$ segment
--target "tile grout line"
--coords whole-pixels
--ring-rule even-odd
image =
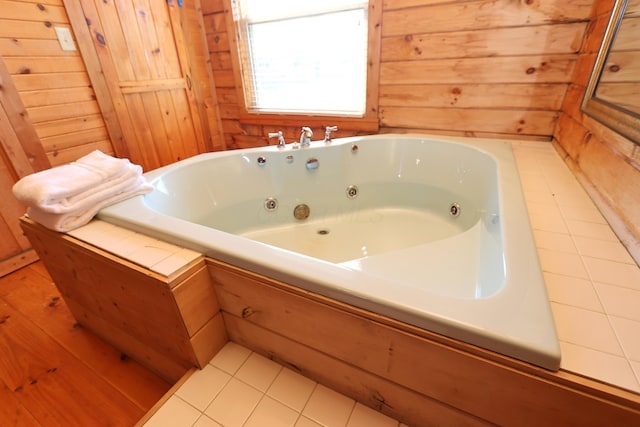
[[[586,263],[584,258],[604,259],[597,257],[583,255],[580,250],[580,245],[577,244],[576,237],[590,239],[604,242],[609,240],[598,238],[594,236],[584,236],[576,235],[568,225],[564,210],[556,197],[549,179],[548,175],[544,173],[544,168],[540,172],[549,191],[554,201],[555,208],[560,212],[562,221],[566,228],[569,236],[584,269],[588,277],[588,280],[602,308],[608,323],[624,356],[625,363],[628,367],[635,378],[636,386],[640,388],[640,378],[636,373],[631,363],[628,353],[623,345],[618,333],[612,322],[611,317],[618,317],[629,320],[635,321],[636,320],[620,316],[614,316],[609,314],[600,294],[597,289],[593,276]],[[559,340],[564,342],[591,350],[619,357],[621,356],[612,353],[603,351],[569,341],[563,340]],[[595,311],[581,307],[563,303],[553,302],[555,304],[574,307],[583,310],[595,312]],[[592,207],[599,211],[599,210],[587,192],[587,196],[591,202]],[[604,260],[622,264],[631,264],[615,260],[607,259]],[[583,220],[574,220],[591,224],[601,224],[595,222]],[[628,289],[630,288],[613,284],[610,285]],[[617,237],[616,243],[624,247]],[[578,185],[582,188],[580,182],[574,177]],[[574,277],[557,273],[553,273],[568,277]],[[607,222],[606,226],[611,228]],[[559,251],[565,253],[569,252]]]
[[[617,343],[621,350],[625,358],[625,362],[633,373],[633,369],[620,339],[611,321],[610,316],[600,294],[595,286],[593,276],[585,261],[584,257],[580,250],[579,246],[576,241],[576,236],[568,226],[564,211],[562,210],[558,200],[554,196],[554,201],[558,210],[567,229],[571,240],[582,265],[588,277],[588,280],[603,310],[609,326],[613,332]],[[594,349],[580,344],[580,346],[616,356],[609,351],[602,351],[598,349]],[[551,191],[553,191],[547,175],[545,173],[545,181],[548,185]],[[577,184],[582,188],[581,185],[574,176]],[[592,200],[591,202],[592,206],[597,209]],[[568,341],[564,341],[575,345],[579,345]]]

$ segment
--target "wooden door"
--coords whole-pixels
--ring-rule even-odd
[[[210,136],[207,120],[203,120],[200,96],[194,86],[186,41],[180,21],[180,9],[177,1],[157,0],[64,0],[79,45],[110,132],[116,153],[119,157],[127,157],[149,170],[210,150]]]
[[[3,60],[0,55],[0,277],[13,271],[38,259],[29,242],[24,236],[19,225],[19,219],[27,210],[14,197],[12,193],[12,187],[21,177],[40,170],[51,167],[38,137],[28,116]]]

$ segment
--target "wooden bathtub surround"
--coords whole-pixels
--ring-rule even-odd
[[[230,339],[264,354],[312,378],[412,426],[433,425],[633,425],[640,421],[640,396],[635,394],[566,372],[553,372],[401,323],[389,318],[365,311],[208,258],[208,267],[214,282]]]
[[[203,257],[168,277],[156,273],[67,235],[49,230],[23,217],[21,223],[23,230],[49,271],[65,301],[78,322],[130,356],[172,382],[177,381],[192,366],[204,367],[227,340],[223,320]]]
[[[20,224],[48,269],[69,308],[78,322],[171,382],[177,382],[192,366],[203,367],[229,339],[261,353],[313,379],[412,426],[435,425],[635,425],[640,419],[640,395],[563,371],[553,372],[372,313],[203,256],[168,277],[153,272],[66,234],[51,231],[23,217]]]

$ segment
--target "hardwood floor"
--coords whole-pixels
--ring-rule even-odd
[[[170,384],[126,356],[90,332],[77,325],[42,263],[36,262],[0,279],[0,426],[132,426],[171,388]]]

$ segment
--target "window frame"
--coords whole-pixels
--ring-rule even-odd
[[[246,103],[241,58],[249,56],[240,54],[244,44],[239,42],[241,35],[241,30],[239,26],[239,17],[232,11],[236,10],[234,4],[235,0],[227,0],[232,19],[227,19],[228,33],[235,35],[229,39],[235,86],[239,107],[239,124],[260,125],[270,125],[277,124],[283,126],[319,126],[336,125],[346,129],[366,131],[375,131],[379,130],[378,109],[379,81],[382,5],[382,0],[368,0],[368,15],[367,74],[365,112],[362,116],[321,113],[268,112],[249,110]]]

